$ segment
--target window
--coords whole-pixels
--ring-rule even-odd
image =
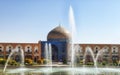
[[[113,52],[114,53],[116,53],[114,49]]]
[[[35,51],[36,52],[38,52],[37,48]]]
[[[31,47],[27,47],[29,51],[29,49]]]
[[[97,45],[94,49],[94,53],[97,54],[100,49],[99,45],[98,47]]]
[[[32,46],[28,45],[25,47],[25,52],[29,52],[28,53],[32,52]]]
[[[18,47],[18,51],[20,52],[20,47]]]
[[[30,50],[27,51],[30,52]]]
[[[9,47],[9,52],[11,52],[11,47]]]
[[[96,50],[95,53],[98,53],[98,50]]]
[[[117,56],[112,56],[112,60],[118,60],[120,58]]]
[[[20,47],[17,48],[20,50]]]
[[[30,47],[26,47],[29,49],[27,49],[29,53],[30,51]]]

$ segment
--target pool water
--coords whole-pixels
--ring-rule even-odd
[[[119,68],[101,68],[87,67],[83,68],[83,67],[78,68],[64,67],[52,67],[54,68],[48,67],[43,67],[39,68],[14,68],[12,69],[8,68],[5,73],[1,72],[3,71],[1,68],[0,73],[0,75],[120,75],[120,71]]]

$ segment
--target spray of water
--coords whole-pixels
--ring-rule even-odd
[[[3,70],[3,74],[5,72],[8,65],[8,63],[12,55],[16,52],[18,52],[18,49],[13,49],[15,50],[12,50],[8,57],[7,62],[6,60],[5,66]],[[20,67],[23,67],[24,65],[24,52],[22,48],[20,51],[21,60]]]
[[[86,47],[84,58],[85,59],[88,53],[89,53],[89,54],[92,58],[93,59],[94,67],[97,67],[96,60],[93,52],[91,48],[90,47]],[[84,62],[85,64],[85,61]]]
[[[45,59],[49,60],[49,56],[47,55],[49,55],[48,50],[48,45],[49,44],[45,43]],[[45,64],[48,65],[48,64],[49,63]]]
[[[73,6],[70,6],[69,11],[69,21],[71,29],[72,36],[71,43],[71,66],[74,67],[74,63],[75,59],[74,60],[75,56],[74,43],[74,41],[76,32],[76,28],[75,24],[76,26],[74,18],[74,13],[72,7]]]
[[[45,59],[47,59],[47,62],[46,67],[50,67],[45,70],[49,70],[51,73],[52,71],[52,49],[51,44],[46,43],[45,46]],[[48,72],[46,75],[50,75]],[[49,61],[49,62],[48,63],[48,61]]]
[[[21,62],[20,67],[24,67],[24,53],[23,49],[20,50],[21,58]]]
[[[103,49],[102,49],[100,50],[99,50],[97,54],[95,59],[96,63],[96,65],[99,64],[97,63],[99,58],[102,56],[103,56]]]
[[[51,45],[50,43],[48,49],[49,47],[48,51],[49,49],[49,57],[51,69],[52,67],[52,50]]]
[[[80,61],[81,52],[80,54],[81,51],[80,46],[77,44],[78,45],[74,45],[75,54],[74,59],[75,59],[74,62],[74,67],[76,67],[76,66]]]
[[[15,50],[12,50],[8,57],[7,62],[6,60],[5,66],[3,70],[3,74],[4,73],[7,67],[9,61],[12,55],[14,54]]]
[[[48,51],[49,49],[49,54],[50,66],[50,71],[52,74],[52,65],[53,67],[52,62],[52,47],[50,43],[49,42],[49,46],[48,49],[49,47]]]

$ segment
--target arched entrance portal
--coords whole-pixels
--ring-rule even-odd
[[[54,62],[58,62],[58,48],[54,45],[52,45],[52,61]]]

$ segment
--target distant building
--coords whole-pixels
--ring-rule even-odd
[[[47,41],[40,41],[37,43],[0,43],[0,58],[5,58],[6,60],[8,56],[12,50],[17,49],[18,49],[18,51],[22,49],[23,49],[25,57],[25,59],[28,58],[34,60],[35,63],[38,59],[45,58],[45,45],[47,44],[51,44],[52,52],[52,58],[53,62],[62,62],[64,60],[70,61],[71,53],[70,46],[71,40],[70,42],[71,38],[70,34],[67,30],[60,26],[59,26],[55,28],[48,33],[47,37]],[[76,47],[76,45],[80,46],[79,50],[75,53],[77,57],[79,57],[80,60],[83,60],[86,48],[87,47],[91,48],[95,55],[94,55],[96,58],[96,54],[97,54],[99,50],[103,49],[102,55],[101,56],[98,60],[98,61],[102,61],[113,62],[119,61],[120,57],[120,45],[118,44],[75,44]],[[88,62],[93,61],[92,56],[91,58],[91,54],[88,53],[86,56],[86,61]],[[14,54],[13,58],[17,61],[19,62],[20,61],[20,57],[19,54]]]

